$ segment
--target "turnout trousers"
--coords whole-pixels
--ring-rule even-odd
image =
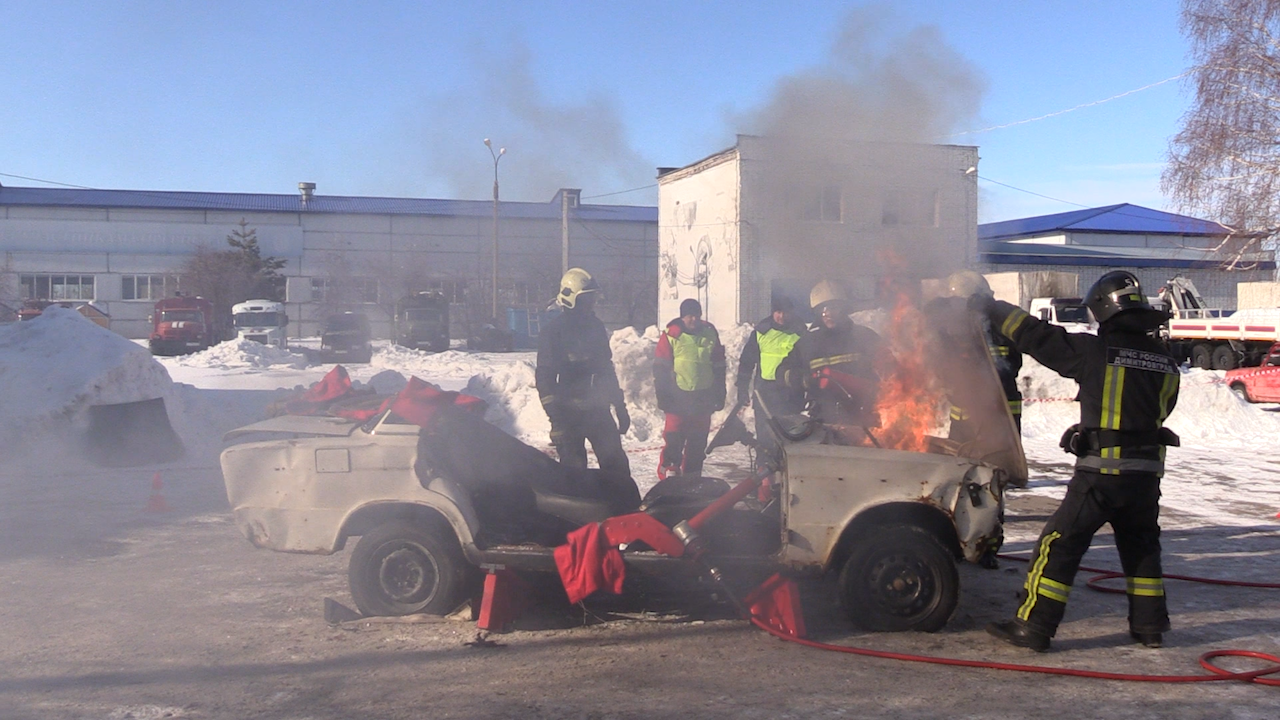
[[[1140,633],[1162,633],[1170,628],[1162,576],[1159,515],[1160,480],[1155,474],[1104,475],[1078,467],[1069,484],[1065,498],[1048,521],[1034,548],[1017,617],[1033,629],[1052,637],[1062,619],[1075,575],[1095,533],[1106,523],[1110,523],[1126,580],[1130,631]]]
[[[658,477],[664,479],[670,475],[700,476],[705,458],[711,419],[711,414],[683,415],[667,413],[665,417],[664,436],[664,444],[658,468]]]
[[[628,458],[623,449],[617,425],[608,406],[577,409],[553,420],[550,437],[559,459],[566,466],[585,469],[589,466],[585,442],[590,441],[592,449],[596,455],[600,469],[611,477],[631,478]]]

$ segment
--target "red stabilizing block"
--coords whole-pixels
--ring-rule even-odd
[[[614,547],[639,540],[644,542],[657,551],[671,557],[681,557],[685,550],[684,544],[666,526],[646,513],[640,512],[626,515],[611,517],[601,522],[601,527],[609,544]]]
[[[506,632],[525,607],[519,598],[527,595],[528,585],[518,577],[514,571],[506,569],[491,569],[485,578],[482,600],[477,625],[479,629],[494,632]]]
[[[761,585],[751,592],[744,600],[752,616],[760,620],[776,630],[796,638],[804,638],[806,634],[798,587],[794,581],[780,574],[774,574]]]

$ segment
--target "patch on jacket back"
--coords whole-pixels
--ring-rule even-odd
[[[1179,369],[1171,357],[1162,354],[1127,348],[1108,347],[1108,364],[1111,365],[1170,374],[1177,374]]]

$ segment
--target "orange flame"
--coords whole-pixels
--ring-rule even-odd
[[[939,410],[944,394],[938,379],[928,363],[926,319],[908,292],[901,287],[884,286],[882,290],[893,294],[893,305],[890,315],[891,321],[886,329],[887,339],[894,356],[892,366],[881,370],[882,379],[876,409],[882,424],[876,436],[882,446],[907,451],[927,452],[929,448],[929,433],[939,427]]]

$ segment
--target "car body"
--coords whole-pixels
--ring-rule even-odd
[[[341,550],[350,537],[361,536],[350,565],[352,594],[364,614],[445,613],[457,606],[467,569],[494,564],[525,570],[554,571],[552,547],[488,541],[469,491],[444,476],[418,476],[419,427],[401,422],[389,411],[363,424],[331,417],[281,416],[231,431],[220,461],[236,524],[254,545],[278,551],[327,554]],[[728,567],[747,566],[839,575],[842,600],[855,622],[877,630],[939,630],[953,613],[958,595],[957,558],[975,561],[1000,544],[1003,491],[1011,476],[1001,468],[951,454],[823,444],[818,434],[785,444],[772,482],[777,503],[733,509],[720,543],[712,532],[709,560]],[[623,555],[628,567],[688,566],[687,561],[631,548]],[[670,516],[673,506],[646,498],[641,507],[669,525],[689,514]],[[691,498],[694,511],[711,500]]]
[[[1250,402],[1280,402],[1280,342],[1272,345],[1267,354],[1263,357],[1261,366],[1228,370],[1225,374],[1224,381],[1232,391],[1242,398]]]

